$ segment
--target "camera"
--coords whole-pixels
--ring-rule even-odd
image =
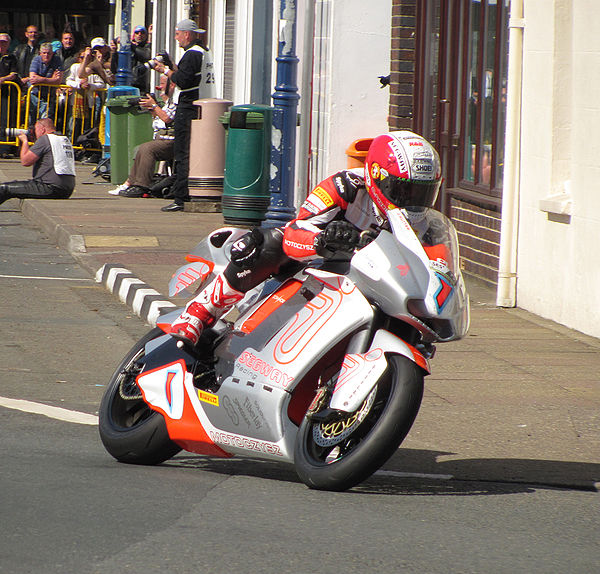
[[[13,128],[15,127],[0,128],[0,140],[7,141],[17,139],[20,134],[23,134],[27,136],[28,140],[33,141],[35,138],[35,134],[33,126],[27,129]]]
[[[151,59],[143,65],[148,69],[154,69],[158,63],[162,63],[167,67],[172,67],[172,62],[168,53],[166,52],[159,52],[155,58]]]

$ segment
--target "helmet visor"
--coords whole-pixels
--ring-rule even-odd
[[[433,181],[421,181],[409,180],[391,175],[378,182],[378,187],[387,199],[397,207],[415,206],[432,207],[436,200],[441,181],[440,179]]]

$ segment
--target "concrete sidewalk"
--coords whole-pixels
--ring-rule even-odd
[[[465,340],[440,346],[432,363],[433,373],[426,381],[426,392],[420,414],[402,449],[384,468],[389,471],[421,473],[458,479],[495,481],[596,490],[600,482],[600,341],[518,309],[495,308],[495,292],[480,281],[468,280],[472,304],[472,326]],[[69,200],[9,200],[0,206],[0,227],[2,223],[2,211],[19,210],[59,246],[69,251],[75,259],[150,325],[166,307],[181,306],[184,302],[166,297],[168,280],[192,247],[209,232],[224,225],[221,213],[186,212],[164,213],[159,210],[167,200],[120,198],[106,193],[114,186],[92,175],[93,165],[77,164],[77,190]],[[0,160],[0,181],[29,178],[31,172],[16,160]]]

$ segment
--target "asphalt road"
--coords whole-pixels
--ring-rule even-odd
[[[102,449],[94,419],[103,389],[119,359],[148,328],[76,265],[69,255],[55,248],[26,223],[18,212],[0,212],[0,315],[3,333],[0,343],[0,406],[0,439],[0,572],[5,573],[242,573],[332,573],[385,572],[472,573],[555,572],[587,573],[596,571],[600,559],[598,514],[600,498],[598,493],[489,481],[484,466],[473,480],[448,480],[442,475],[426,478],[406,477],[389,469],[399,468],[398,457],[419,454],[402,452],[372,478],[345,494],[307,490],[289,466],[240,458],[223,461],[183,453],[159,467],[137,467],[117,463]],[[44,415],[25,412],[8,398],[65,409]],[[58,419],[68,411],[82,413],[76,423]]]

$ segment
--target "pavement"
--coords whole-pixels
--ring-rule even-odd
[[[496,308],[494,290],[486,283],[466,277],[471,300],[471,329],[463,340],[438,346],[419,416],[398,454],[385,467],[387,474],[416,473],[433,480],[506,482],[518,488],[566,488],[597,492],[600,487],[600,341],[520,309]],[[175,269],[184,263],[185,255],[209,232],[224,225],[222,214],[215,210],[215,202],[191,202],[184,212],[164,213],[159,210],[168,200],[123,198],[107,194],[114,185],[92,174],[94,165],[77,164],[77,188],[69,200],[9,200],[0,206],[0,227],[3,211],[18,210],[58,246],[70,252],[77,262],[150,326],[163,311],[182,306],[185,301],[168,298],[167,284]],[[15,159],[0,159],[0,181],[30,178],[31,171]]]

